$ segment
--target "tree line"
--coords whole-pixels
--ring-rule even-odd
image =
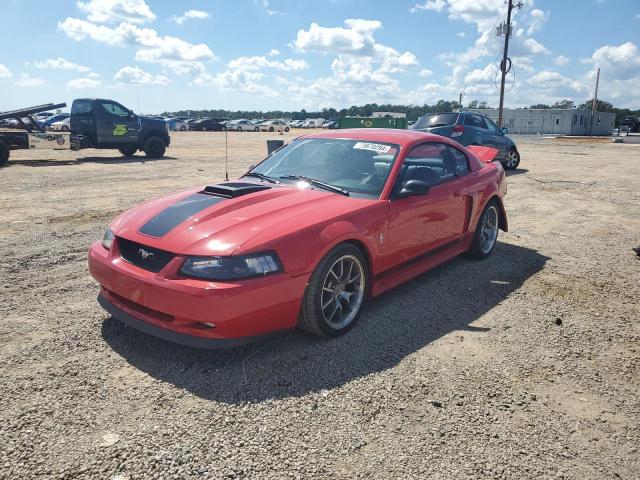
[[[302,120],[308,118],[323,118],[329,120],[334,120],[345,116],[368,117],[375,112],[384,112],[405,113],[409,120],[414,120],[428,113],[440,113],[453,111],[463,107],[455,101],[440,100],[434,104],[406,105],[378,104],[374,103],[346,108],[338,110],[334,108],[326,108],[319,110],[303,110],[295,111],[273,110],[269,111],[251,110],[242,110],[236,111],[220,109],[184,110],[173,112],[163,112],[163,116],[171,115],[181,117],[199,118],[206,117],[225,119],[248,119],[281,118],[296,120]],[[609,101],[597,100],[597,111],[604,112],[612,112],[616,114],[616,125],[625,117],[630,116],[640,117],[640,110],[632,110],[614,107]],[[566,99],[558,101],[551,105],[545,104],[535,104],[524,108],[533,109],[570,109],[577,108],[591,110],[592,99],[578,105],[573,101]],[[471,109],[494,108],[484,101],[473,100],[463,108]]]

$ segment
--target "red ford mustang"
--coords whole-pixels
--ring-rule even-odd
[[[300,137],[266,158],[237,181],[205,186],[152,201],[121,214],[109,226],[102,241],[93,244],[89,252],[89,270],[101,286],[98,302],[114,317],[139,330],[174,342],[201,347],[232,346],[297,326],[318,335],[337,336],[352,328],[367,296],[376,296],[462,253],[481,259],[492,254],[499,229],[508,230],[503,200],[507,179],[499,162],[490,162],[496,151],[475,146],[466,149],[450,139],[420,132],[378,129],[336,130]]]

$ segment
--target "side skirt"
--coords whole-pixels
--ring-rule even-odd
[[[473,234],[473,231],[458,239],[443,245],[435,249],[420,255],[401,264],[390,268],[375,275],[371,295],[375,297],[397,286],[410,280],[415,277],[444,263],[469,250]]]

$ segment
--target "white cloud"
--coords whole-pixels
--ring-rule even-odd
[[[555,57],[553,61],[554,64],[558,66],[562,66],[566,65],[570,62],[570,58],[567,57],[562,55],[558,55],[560,56]]]
[[[89,67],[74,63],[61,57],[52,58],[42,61],[35,61],[34,64],[35,67],[41,69],[53,69],[70,70],[77,71],[83,73],[87,72],[91,70]]]
[[[44,79],[36,77],[32,77],[26,73],[21,73],[15,83],[17,86],[24,87],[34,87],[43,85],[46,83]]]
[[[169,20],[173,21],[178,24],[183,24],[186,20],[191,19],[206,19],[211,17],[211,14],[208,12],[200,10],[194,10],[193,9],[186,11],[183,15],[179,16],[172,16]]]
[[[498,71],[498,67],[494,63],[486,65],[483,69],[475,69],[466,75],[464,79],[465,83],[488,83],[493,81]]]
[[[270,56],[276,56],[280,55],[281,52],[279,50],[275,49],[271,49],[268,53],[267,55]]]
[[[631,42],[626,43],[616,46],[605,45],[595,50],[590,59],[583,60],[583,63],[590,63],[601,67],[609,77],[621,80],[625,80],[640,76],[640,56],[637,48],[635,44]]]
[[[555,71],[544,70],[532,76],[527,79],[527,84],[532,85],[539,89],[547,90],[547,93],[552,94],[557,91],[557,96],[561,96],[570,94],[574,94],[584,92],[585,88],[583,84],[562,75]]]
[[[125,66],[118,71],[114,76],[114,80],[123,83],[139,85],[166,85],[170,83],[170,79],[162,75],[153,75],[137,67]]]
[[[78,18],[68,18],[58,24],[58,29],[65,33],[71,39],[78,41],[90,38],[98,42],[113,46],[131,46],[138,47],[134,58],[139,61],[160,63],[180,74],[196,70],[200,71],[204,69],[200,62],[215,59],[214,54],[206,44],[192,44],[176,37],[170,36],[161,36],[153,29],[139,27],[129,23],[122,23],[114,28],[95,24]]]
[[[527,29],[527,35],[531,35],[541,29],[543,25],[548,19],[550,15],[550,12],[545,12],[539,9],[533,9],[530,13],[530,18],[529,25]]]
[[[156,17],[144,0],[91,0],[87,2],[77,2],[78,8],[86,14],[89,21],[100,23],[113,23],[126,22],[140,24],[154,21]]]
[[[456,32],[456,36],[461,37],[459,38],[464,38],[466,36],[466,32],[462,31],[457,33]]]
[[[344,22],[347,27],[321,27],[316,23],[312,23],[308,31],[303,30],[299,30],[293,45],[296,50],[302,52],[341,53],[348,53],[354,55],[372,55],[375,43],[373,36],[374,31],[382,27],[381,22],[376,20],[348,19]]]
[[[240,70],[229,70],[213,75],[209,73],[204,73],[196,78],[192,84],[205,87],[212,86],[224,91],[235,91],[265,96],[266,97],[276,97],[281,94],[270,87],[261,84],[265,74],[258,71],[246,70],[238,69]]]
[[[102,86],[102,82],[96,78],[97,74],[91,74],[86,77],[73,79],[68,81],[66,85],[68,89],[89,89],[96,88]]]
[[[441,12],[445,8],[446,4],[445,0],[428,0],[421,4],[417,4],[409,10],[412,14],[421,10],[432,10],[437,12]]]
[[[2,64],[0,64],[0,78],[11,78],[13,75],[11,71],[7,67]]]
[[[284,13],[280,11],[271,8],[269,0],[254,0],[255,3],[262,6],[264,8],[266,12],[269,16],[280,15],[284,15]]]
[[[433,75],[433,73],[431,70],[427,69],[421,69],[419,73],[419,76],[423,78],[429,77]]]
[[[229,62],[228,67],[233,70],[239,69],[250,70],[258,70],[262,68],[272,68],[284,71],[293,71],[302,70],[308,68],[308,64],[304,60],[286,59],[284,61],[270,60],[264,56],[254,56],[250,57],[240,57]]]

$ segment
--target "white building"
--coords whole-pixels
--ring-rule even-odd
[[[504,126],[508,128],[510,134],[539,134],[572,135],[612,135],[615,119],[615,114],[606,112],[595,112],[593,120],[593,128],[590,133],[591,111],[582,109],[504,109]],[[498,117],[498,109],[473,109],[487,116],[497,123]]]

